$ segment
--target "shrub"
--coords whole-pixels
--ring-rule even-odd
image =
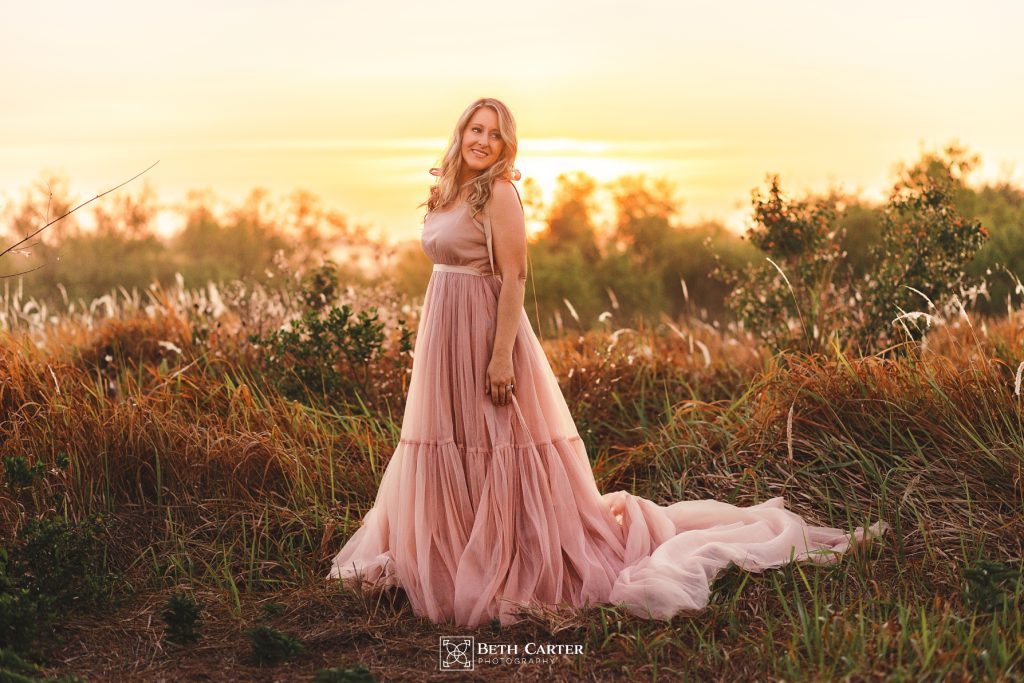
[[[963,598],[965,605],[984,612],[997,611],[1020,597],[1020,581],[1023,575],[1020,571],[1000,562],[988,560],[980,560],[965,567],[963,571],[965,583]]]
[[[314,395],[332,399],[343,404],[364,399],[371,390],[370,374],[372,362],[381,357],[385,336],[383,323],[379,322],[375,308],[355,314],[349,305],[327,305],[335,296],[337,281],[332,265],[327,265],[306,278],[298,296],[305,306],[302,315],[291,322],[290,329],[276,330],[265,336],[254,334],[248,336],[250,342],[264,348],[263,369],[270,380],[285,397],[309,403]],[[406,328],[404,319],[400,319],[399,352],[412,350],[411,331]]]
[[[52,479],[63,479],[69,464],[68,456],[61,450],[54,457],[55,468],[48,471],[45,463],[42,458],[37,456],[33,464],[29,466],[27,457],[20,455],[5,456],[3,460],[3,485],[9,492],[12,499],[20,501],[26,510],[47,508],[58,505],[63,495],[63,487]],[[47,474],[52,474],[51,482],[47,483]],[[50,502],[46,500],[48,494]]]
[[[953,202],[955,188],[950,181],[938,177],[925,179],[919,186],[897,185],[885,210],[881,244],[870,250],[876,263],[876,276],[867,278],[863,294],[864,305],[858,321],[856,339],[862,346],[893,342],[901,336],[897,330],[903,330],[914,340],[920,340],[931,322],[928,315],[907,315],[923,308],[931,309],[930,315],[942,314],[949,306],[964,278],[966,265],[974,258],[988,234],[980,222],[967,220],[958,212]]]
[[[745,234],[751,243],[767,255],[765,263],[748,270],[727,269],[720,265],[711,273],[733,288],[725,299],[726,306],[746,328],[761,336],[767,345],[776,350],[795,349],[810,353],[824,348],[830,336],[846,328],[849,313],[841,290],[836,283],[836,272],[842,255],[837,237],[836,208],[831,199],[817,202],[790,201],[783,197],[777,176],[771,176],[768,196],[763,198],[757,190],[753,195],[754,225]]]
[[[179,592],[171,596],[166,603],[161,613],[161,617],[167,625],[169,639],[176,642],[183,643],[197,642],[201,636],[200,632],[202,623],[201,615],[202,609],[191,596],[185,593]]]
[[[102,527],[100,518],[95,517],[73,524],[62,518],[31,518],[18,534],[22,542],[13,558],[11,568],[22,576],[31,579],[31,587],[36,595],[49,597],[59,603],[62,610],[93,609],[106,605],[112,596],[114,575],[107,570],[104,547],[98,535]]]
[[[370,671],[363,665],[359,665],[351,668],[338,667],[329,669],[322,669],[316,672],[313,679],[313,683],[374,683],[376,680]]]
[[[0,646],[24,650],[58,618],[66,613],[98,608],[110,603],[115,575],[107,570],[103,545],[98,538],[99,520],[95,518],[72,524],[61,518],[30,519],[20,531],[14,542],[0,548]]]
[[[5,456],[4,461],[4,485],[15,491],[31,487],[37,481],[41,480],[45,472],[45,466],[41,460],[37,460],[30,468],[24,456]]]
[[[791,201],[782,197],[777,176],[772,176],[767,199],[754,192],[754,225],[746,232],[752,244],[766,254],[766,263],[745,272],[718,266],[712,274],[733,287],[725,304],[745,327],[760,336],[775,352],[788,349],[811,353],[835,345],[856,345],[863,354],[901,338],[899,330],[905,330],[914,341],[921,338],[932,317],[941,314],[958,301],[956,294],[963,281],[966,266],[974,257],[988,233],[978,222],[965,219],[954,206],[954,185],[941,177],[916,179],[913,184],[897,183],[885,208],[880,242],[869,249],[874,264],[861,281],[854,280],[841,247],[843,229],[837,226],[837,206],[833,197],[811,201]],[[924,297],[934,313],[921,314],[915,310],[925,304]]]
[[[246,631],[255,659],[261,664],[269,664],[278,663],[297,655],[304,650],[303,644],[294,637],[267,625],[259,625]]]
[[[32,681],[31,676],[35,676],[39,675],[39,671],[38,667],[27,661],[14,652],[6,649],[0,648],[0,682],[5,683],[19,683],[23,681]]]
[[[7,569],[9,555],[7,547],[0,547],[0,647],[23,651],[40,635],[46,625],[46,610],[42,609],[38,601],[33,598],[33,592],[28,588],[19,586],[17,581],[9,575]]]

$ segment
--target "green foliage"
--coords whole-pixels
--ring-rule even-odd
[[[290,269],[324,249],[326,232],[346,227],[342,218],[321,209],[309,193],[296,192],[286,211],[268,201],[265,190],[254,190],[242,204],[218,216],[212,208],[216,200],[211,193],[191,192],[185,202],[182,229],[167,239],[156,232],[159,204],[152,189],[146,185],[135,195],[122,191],[104,198],[91,205],[95,230],[83,230],[73,214],[44,230],[38,239],[22,246],[18,253],[28,258],[7,270],[27,273],[21,277],[25,295],[58,306],[100,297],[120,287],[144,291],[155,281],[165,286],[174,283],[177,272],[189,283],[221,282],[243,278],[265,283],[274,277],[274,266],[284,262]],[[1,207],[0,222],[10,227],[10,237],[21,239],[80,202],[70,194],[66,178],[44,177],[25,192],[22,202]]]
[[[2,479],[3,487],[7,489],[11,498],[17,500],[24,505],[26,510],[37,509],[47,509],[58,505],[63,495],[62,488],[58,483],[65,476],[69,461],[67,455],[62,451],[58,451],[54,458],[55,468],[48,469],[42,457],[35,455],[33,464],[29,465],[28,457],[24,455],[5,456],[3,461],[4,475]]]
[[[0,649],[0,683],[31,683],[37,679],[32,678],[31,675],[38,675],[39,671],[38,667],[26,661],[13,652]]]
[[[343,404],[364,399],[370,392],[370,374],[372,363],[383,355],[385,328],[375,308],[355,314],[349,305],[330,305],[339,289],[335,266],[329,262],[305,278],[297,295],[305,310],[299,318],[290,322],[290,329],[275,330],[264,336],[252,334],[247,337],[250,342],[263,350],[263,369],[270,382],[287,398],[308,402],[317,395]],[[407,328],[404,319],[399,319],[398,352],[403,353],[412,349],[412,331]]]
[[[655,321],[666,314],[673,318],[699,311],[702,318],[707,318],[709,312],[722,312],[722,300],[728,289],[709,277],[714,263],[714,249],[721,249],[730,263],[740,264],[739,241],[719,224],[708,222],[687,227],[679,223],[679,201],[673,184],[664,179],[650,180],[642,176],[626,176],[612,185],[616,217],[614,237],[591,277],[597,280],[601,290],[614,289],[621,310],[613,312],[621,322],[630,323],[637,317]]]
[[[311,271],[304,279],[300,294],[302,302],[308,310],[319,311],[327,307],[328,303],[334,301],[338,294],[339,287],[337,267],[333,262],[327,261],[321,266]]]
[[[979,278],[1000,270],[1000,275],[990,282],[986,298],[976,303],[981,312],[993,315],[1001,315],[1020,306],[1024,287],[1020,286],[1019,275],[1024,274],[1024,190],[1007,183],[992,186],[986,186],[970,196],[972,201],[964,201],[962,211],[968,216],[975,218],[988,228],[990,237],[966,270],[971,278]]]
[[[340,667],[318,670],[314,676],[313,683],[373,683],[377,680],[368,669],[362,665],[358,665],[350,668]]]
[[[217,217],[210,206],[211,199],[195,193],[187,212],[186,225],[174,236],[169,245],[176,267],[187,282],[214,280],[220,282],[242,278],[264,281],[266,270],[272,269],[276,253],[290,249],[291,245],[274,223],[264,190],[257,190],[252,192],[242,205],[232,210],[223,218]]]
[[[843,263],[842,236],[835,196],[811,202],[785,200],[774,175],[767,199],[754,192],[754,225],[747,233],[751,243],[764,254],[766,263],[746,272],[719,267],[713,274],[733,287],[725,302],[744,326],[760,335],[771,349],[818,353],[833,343],[843,346],[854,342],[865,352],[900,338],[892,325],[898,321],[912,339],[920,339],[926,329],[928,316],[914,314],[926,297],[939,310],[944,310],[962,282],[965,266],[973,259],[987,233],[979,222],[966,220],[952,204],[953,187],[948,182],[928,175],[916,175],[914,184],[897,184],[884,211],[880,243],[868,248],[873,267],[861,286],[849,274],[853,268]]]
[[[554,204],[543,215],[549,228],[529,248],[531,274],[527,279],[525,307],[535,328],[543,336],[564,334],[567,329],[585,331],[605,323],[619,327],[635,325],[638,318],[656,320],[666,313],[673,317],[701,308],[704,318],[709,310],[719,311],[726,288],[710,279],[712,241],[731,253],[738,241],[721,226],[711,223],[685,228],[677,224],[679,200],[674,196],[674,186],[662,179],[652,181],[642,176],[626,176],[610,186],[616,213],[614,231],[599,240],[593,221],[595,183],[580,175],[561,177]],[[730,255],[730,262],[741,260]]]
[[[838,236],[840,243],[840,251],[845,254],[844,259],[845,265],[852,279],[856,280],[862,278],[871,271],[875,264],[871,249],[881,241],[882,228],[884,220],[884,212],[883,207],[867,206],[856,198],[838,197],[836,204],[841,205],[842,209],[837,218]]]
[[[284,612],[285,606],[280,603],[274,602],[266,602],[261,605],[261,610],[265,618],[278,616]]]
[[[108,571],[104,546],[98,535],[102,530],[101,519],[94,517],[73,524],[59,517],[29,519],[18,535],[21,540],[17,554],[12,556],[12,568],[24,576],[32,576],[32,587],[37,596],[44,596],[57,602],[62,610],[94,609],[107,604],[111,597],[115,575]]]
[[[824,349],[830,335],[839,333],[847,324],[848,312],[835,281],[840,256],[835,227],[837,213],[834,202],[791,201],[783,197],[777,176],[771,176],[768,196],[763,198],[757,190],[753,193],[754,225],[746,232],[751,244],[767,255],[764,263],[747,270],[736,270],[720,266],[711,273],[732,287],[725,303],[746,328],[757,332],[772,349],[795,349],[808,353]]]
[[[347,304],[341,308],[331,307],[324,319],[315,311],[308,311],[300,318],[292,323],[291,329],[274,331],[265,337],[250,334],[249,341],[268,348],[265,358],[265,371],[284,396],[296,400],[308,400],[310,393],[333,397],[352,396],[351,376],[338,369],[339,352],[350,360],[356,361],[354,370],[362,370],[364,378],[368,370],[368,362],[380,349],[383,340],[382,325],[376,324],[376,316],[364,311],[360,313],[356,322],[350,325],[352,311]],[[360,383],[359,388],[364,389],[365,385]]]
[[[110,604],[116,575],[108,571],[103,546],[97,535],[100,528],[100,520],[93,518],[72,524],[61,518],[33,518],[20,531],[15,542],[0,548],[0,647],[25,649],[59,617],[67,613],[93,610]]]
[[[953,204],[954,186],[947,181],[926,177],[920,186],[897,186],[886,208],[881,244],[871,251],[878,265],[863,294],[864,306],[856,337],[861,346],[870,346],[880,340],[892,343],[898,338],[891,321],[898,316],[910,338],[917,340],[923,336],[929,324],[926,316],[906,315],[923,308],[930,302],[935,309],[930,314],[943,311],[964,278],[966,265],[973,259],[987,236],[987,230],[977,221],[964,218]]]
[[[202,608],[189,594],[182,592],[177,592],[169,598],[161,612],[161,617],[167,625],[168,638],[173,641],[181,643],[197,642],[201,636],[202,620],[201,616]]]
[[[27,459],[23,456],[4,456],[4,485],[16,491],[30,487],[43,478],[45,471],[45,466],[39,459],[30,467],[27,463]]]
[[[46,625],[43,607],[33,596],[33,591],[29,588],[20,586],[16,578],[10,576],[7,569],[9,554],[7,547],[0,547],[0,647],[9,647],[19,651],[26,650],[41,633]]]
[[[87,683],[83,679],[74,674],[67,674],[54,678],[38,678],[41,674],[39,667],[27,661],[11,650],[0,648],[0,683],[38,683],[43,680],[49,683]]]
[[[593,272],[578,252],[555,249],[544,241],[530,247],[530,259],[534,271],[527,279],[524,307],[530,316],[540,312],[541,320],[531,319],[532,325],[543,334],[558,334],[566,329],[586,329],[585,321],[594,320],[607,305],[596,280],[586,274]],[[580,317],[581,322],[578,326],[565,303],[567,299]]]
[[[1021,581],[1024,576],[1020,569],[1015,569],[1004,563],[990,560],[979,560],[963,568],[965,584],[962,595],[965,605],[982,612],[991,612],[1020,601],[1021,593]]]
[[[250,641],[254,658],[261,664],[275,664],[296,656],[304,651],[304,645],[294,637],[267,625],[260,625],[245,631]]]

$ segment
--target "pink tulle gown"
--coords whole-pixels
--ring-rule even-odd
[[[794,559],[833,563],[854,542],[880,535],[889,527],[883,520],[849,534],[842,529],[809,525],[776,497],[746,508],[711,499],[683,501],[664,506],[622,490],[600,494],[585,450],[559,386],[523,308],[512,353],[515,387],[511,404],[496,407],[485,392],[486,370],[491,357],[501,279],[494,272],[489,221],[478,222],[463,204],[426,215],[421,244],[434,265],[423,304],[400,440],[383,474],[375,502],[356,531],[333,560],[328,579],[362,579],[375,587],[402,586],[415,613],[431,620],[473,627],[497,618],[505,625],[518,620],[517,604],[624,604],[629,613],[646,618],[669,619],[680,610],[698,610],[707,605],[712,580],[731,563],[751,572],[780,566]]]

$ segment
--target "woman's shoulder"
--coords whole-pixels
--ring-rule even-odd
[[[507,179],[498,178],[493,181],[491,193],[492,198],[496,200],[499,204],[512,207],[518,204],[522,207],[522,201],[517,188],[513,182]]]
[[[503,178],[495,178],[492,183],[492,193],[497,192],[503,192],[511,194],[515,191],[515,187],[511,180]]]

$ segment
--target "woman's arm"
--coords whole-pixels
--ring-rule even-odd
[[[494,184],[489,208],[492,231],[492,246],[496,271],[501,275],[502,281],[498,302],[496,328],[491,361],[488,370],[487,382],[492,401],[499,405],[506,405],[511,400],[504,386],[513,383],[512,351],[524,305],[527,262],[527,249],[525,219],[517,191],[509,181],[497,180]]]

